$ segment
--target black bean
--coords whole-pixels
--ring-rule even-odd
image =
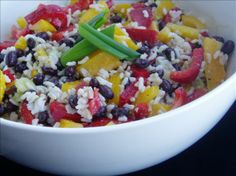
[[[145,59],[137,58],[139,59],[135,59],[133,62],[137,67],[142,68],[147,68],[149,65],[149,61]]]
[[[148,6],[152,8],[157,8],[157,4],[155,3],[153,3]]]
[[[38,116],[39,122],[39,123],[44,124],[46,123],[49,117],[49,115],[47,111],[42,111],[44,112],[39,112]]]
[[[180,64],[176,64],[178,63],[174,64],[173,63],[173,67],[177,70],[175,71],[181,71],[181,67]]]
[[[55,76],[54,76],[49,79],[48,80],[48,81],[54,83],[52,84],[56,84],[54,85],[60,88],[61,88],[61,85],[59,81],[59,78]]]
[[[78,100],[77,96],[73,95],[70,96],[68,101],[70,106],[75,109],[77,105],[78,101]]]
[[[110,20],[112,23],[118,23],[122,22],[122,18],[118,15],[115,15],[111,17]]]
[[[231,40],[229,40],[225,42],[221,50],[224,54],[230,55],[234,50],[235,46],[234,42]]]
[[[60,61],[58,61],[56,65],[58,70],[60,70],[60,71],[64,69],[64,68]]]
[[[74,66],[68,66],[67,68],[66,66],[64,73],[65,71],[65,76],[71,77],[75,75],[76,71],[76,67]]]
[[[54,68],[46,67],[42,67],[42,69],[43,73],[47,75],[56,76],[57,74],[57,70],[52,69]]]
[[[33,78],[33,82],[37,85],[42,85],[44,81],[45,77],[44,74],[40,73],[39,73]]]
[[[29,38],[27,41],[27,45],[30,50],[33,50],[31,49],[35,48],[36,44],[35,40],[33,38]]]
[[[193,49],[197,48],[201,48],[202,46],[200,43],[196,42],[197,43],[192,43],[192,45]]]
[[[69,47],[73,47],[74,43],[72,40],[68,39],[63,39],[60,41],[59,42],[60,45],[64,44]]]
[[[159,31],[161,31],[166,25],[166,24],[162,19],[158,24]]]
[[[5,111],[3,104],[0,104],[0,116],[4,115]]]
[[[97,79],[96,78],[92,78],[89,83],[89,86],[93,87],[97,87],[98,88],[99,87],[99,83]]]
[[[169,61],[170,59],[171,61],[172,57],[173,54],[175,59],[176,57],[176,55],[175,50],[169,47],[163,51],[163,53]]]
[[[130,79],[127,80],[129,81],[125,84],[124,89],[126,89],[131,83]]]
[[[146,45],[142,45],[140,49],[137,50],[137,52],[139,52],[141,54],[147,53],[147,55],[150,51],[149,47]]]
[[[102,106],[94,116],[98,118],[105,117],[106,117],[106,115],[107,111],[106,106]]]
[[[39,32],[41,33],[37,33],[36,36],[41,38],[45,40],[46,41],[50,39],[50,35],[49,37],[48,33],[44,32]]]
[[[16,49],[16,51],[17,57],[20,57],[24,56],[24,50],[18,49]]]
[[[18,107],[10,102],[9,101],[6,105],[6,112],[10,113],[11,112],[15,111],[19,108]]]
[[[213,36],[211,37],[218,41],[222,43],[226,42],[225,41],[223,37],[219,36]]]
[[[163,78],[164,74],[164,70],[158,70],[156,71],[160,78]]]
[[[66,77],[65,82],[72,82],[76,81],[76,78],[74,77]]]
[[[171,94],[173,92],[173,88],[171,83],[169,83],[171,82],[165,79],[163,79],[163,81],[160,86],[160,88],[169,94]]]
[[[23,73],[23,71],[28,69],[27,64],[26,66],[26,62],[22,62],[17,64],[16,63],[15,70],[15,71],[19,73]]]
[[[76,34],[69,37],[72,38],[76,41],[78,41],[82,38],[81,37],[79,33]]]
[[[14,67],[17,63],[17,55],[16,51],[10,51],[6,56],[6,65],[9,67]]]
[[[104,97],[107,99],[112,99],[114,97],[114,93],[113,93],[111,88],[105,85],[100,85],[99,87],[99,91],[102,95]]]
[[[129,109],[125,107],[119,108],[120,107],[116,107],[112,109],[111,114],[112,114],[114,118],[118,118],[122,116],[124,116],[128,117],[130,112],[130,110]]]
[[[1,53],[0,54],[0,64],[4,59],[5,55]]]

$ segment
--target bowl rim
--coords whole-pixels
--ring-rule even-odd
[[[234,99],[236,99],[236,72],[228,78],[221,84],[214,89],[209,92],[205,95],[185,105],[162,114],[157,115],[147,118],[135,121],[128,122],[126,123],[108,126],[91,127],[85,128],[59,128],[35,126],[27,124],[11,121],[0,117],[0,127],[2,126],[1,125],[19,129],[21,130],[32,131],[43,133],[52,133],[56,134],[58,133],[69,134],[76,133],[77,134],[95,133],[101,132],[114,131],[130,128],[134,128],[138,126],[148,125],[148,124],[166,119],[171,116],[182,111],[185,111],[192,108],[197,106],[211,97],[215,96],[216,95],[221,91],[227,87],[231,85],[235,91]]]

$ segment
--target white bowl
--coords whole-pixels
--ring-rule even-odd
[[[0,153],[4,156],[23,165],[43,171],[63,175],[106,175],[127,173],[145,168],[159,163],[179,153],[197,141],[211,129],[223,116],[236,98],[236,56],[234,51],[234,55],[231,57],[228,69],[228,77],[226,81],[218,87],[203,97],[187,105],[167,113],[147,119],[120,125],[107,127],[101,127],[82,129],[59,129],[40,127],[35,127],[6,120],[0,118]],[[209,27],[210,31],[236,41],[236,23],[232,22],[236,20],[236,1],[185,1],[182,3],[178,1],[181,7],[205,18],[209,23]],[[36,7],[39,1],[1,1],[1,41],[9,31],[10,27],[15,21],[17,17]],[[56,3],[60,2],[52,1]]]

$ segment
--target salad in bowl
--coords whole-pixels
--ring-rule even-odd
[[[231,54],[234,50],[234,42],[217,35],[212,34],[207,28],[207,22],[191,15],[170,1],[141,0],[134,3],[125,3],[117,4],[110,0],[106,1],[80,0],[72,0],[65,6],[41,4],[29,14],[23,14],[17,20],[17,25],[13,25],[10,32],[10,39],[0,43],[0,116],[6,119],[36,126],[58,127],[65,128],[82,128],[115,125],[152,117],[172,110],[191,102],[207,93],[222,83],[226,76],[226,67]]]

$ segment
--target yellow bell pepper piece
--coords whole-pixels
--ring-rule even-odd
[[[79,1],[77,0],[70,0],[70,3],[68,4],[72,5],[76,3],[77,2]]]
[[[206,65],[205,68],[205,73],[207,84],[208,89],[211,90],[213,89],[220,84],[224,80],[226,76],[226,72],[224,67],[225,66],[221,64],[219,58],[214,59],[214,54],[221,49],[222,44],[214,39],[208,38],[208,37],[204,39],[203,44],[205,61]]]
[[[115,123],[111,121],[111,123],[110,121],[107,125],[106,123],[106,126],[110,126],[115,125]]]
[[[79,20],[79,24],[86,23],[92,19],[100,13],[99,11],[93,8],[88,9],[85,13],[83,13]],[[99,3],[98,1],[98,6],[100,6],[101,10],[104,10],[109,11],[109,8],[106,2],[104,1],[100,1]],[[106,16],[107,17],[109,16],[109,12]]]
[[[152,110],[151,115],[156,115],[160,113],[160,110],[162,112],[166,112],[171,110],[171,106],[163,103],[159,103],[157,104],[153,104],[152,106]]]
[[[182,25],[172,24],[174,23],[168,23],[167,26],[171,31],[183,37],[191,39],[198,39],[199,37],[199,30],[198,30],[194,28]]]
[[[74,88],[76,88],[76,85],[77,87],[80,82],[79,81],[75,81],[73,82],[67,82],[63,84],[62,85],[62,89],[61,87],[62,92],[66,92],[71,89]]]
[[[24,17],[20,17],[17,19],[17,23],[18,25],[21,29],[25,29],[27,26],[27,22]]]
[[[15,44],[15,48],[18,49],[25,50],[27,46],[27,42],[24,37],[21,36],[16,42]]]
[[[158,20],[159,19],[160,19],[165,16],[167,12],[168,12],[175,7],[175,4],[172,2],[168,0],[165,0],[161,1],[157,8],[155,13]]]
[[[83,128],[83,125],[82,124],[71,121],[72,120],[61,119],[60,122],[60,127],[63,128]]]
[[[46,49],[40,48],[36,51],[37,56],[47,56],[47,54],[45,50]]]
[[[123,16],[127,15],[128,9],[131,8],[131,4],[117,4],[115,5],[114,5],[113,9],[114,13],[117,13],[122,15]]]
[[[83,68],[87,70],[89,72],[90,76],[94,76],[98,74],[101,69],[108,70],[106,71],[112,70],[120,66],[121,64],[120,60],[117,58],[111,55],[110,54],[99,50],[93,53],[89,56],[90,59],[85,63],[77,66],[77,72],[81,72],[79,71]]]
[[[121,79],[119,74],[115,74],[113,75],[109,78],[109,82],[113,83],[112,84],[112,90],[114,94],[114,95],[113,99],[109,100],[109,103],[113,104],[111,103],[113,103],[117,105],[119,104],[120,93],[120,89]]]
[[[182,18],[183,25],[184,25],[195,28],[200,29],[205,29],[206,27],[206,25],[201,21],[197,18],[193,16],[189,15],[183,15]]]
[[[33,69],[31,72],[31,76],[32,78],[36,76],[38,74],[37,70]]]
[[[137,105],[141,103],[148,103],[152,100],[157,96],[158,96],[159,92],[159,88],[156,86],[150,86],[152,87],[147,87],[144,91],[144,92],[139,93],[135,101],[135,105]]]
[[[158,39],[162,42],[166,44],[167,43],[172,39],[171,34],[170,36],[171,32],[170,30],[167,26],[165,27],[160,31],[158,35]]]
[[[114,36],[114,40],[118,42],[119,43],[127,45],[127,47],[128,47],[136,51],[138,48],[139,50],[139,48],[127,34],[123,31],[122,30],[121,28],[116,26],[115,29]]]
[[[158,26],[157,21],[153,21],[150,27],[148,27],[152,30],[159,31],[158,28]]]
[[[40,20],[31,27],[31,31],[32,30],[37,33],[42,32],[54,32],[58,31],[56,29],[52,24],[45,20],[42,19]]]
[[[6,85],[5,76],[1,70],[0,71],[0,104],[2,101],[5,93]]]

